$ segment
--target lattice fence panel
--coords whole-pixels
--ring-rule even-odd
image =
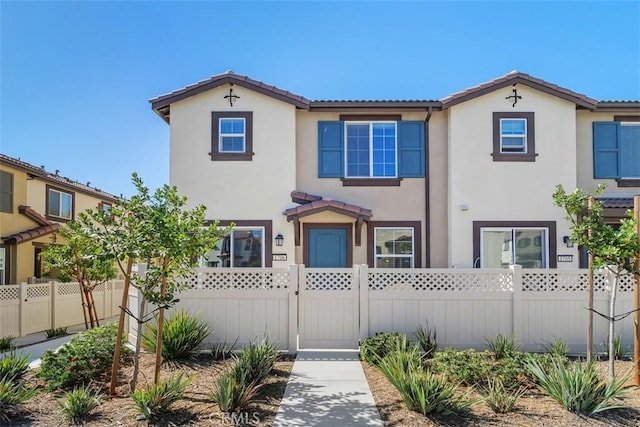
[[[343,291],[352,289],[353,273],[349,272],[306,272],[306,283],[305,290]]]
[[[57,295],[59,296],[72,295],[76,294],[79,295],[80,293],[80,285],[77,283],[58,283],[57,286]]]
[[[50,297],[50,288],[47,284],[47,286],[28,286],[26,289],[26,298],[35,298]]]
[[[19,299],[19,289],[18,287],[14,287],[0,286],[0,301],[8,301],[15,300]]]
[[[266,290],[287,289],[289,286],[289,271],[243,271],[218,269],[214,271],[208,270],[201,270],[192,275],[184,278],[187,288],[194,289],[225,290]]]
[[[473,291],[477,292],[496,291],[510,291],[512,287],[512,277],[509,271],[503,273],[469,272],[456,271],[452,272],[389,272],[369,271],[368,278],[368,286],[370,290],[400,291],[405,290],[430,291]]]
[[[522,278],[522,291],[549,291],[572,292],[579,292],[587,290],[587,271],[577,273],[573,271],[564,273],[559,271],[537,272],[527,272],[523,271]]]
[[[618,290],[622,292],[632,292],[634,289],[634,280],[633,275],[629,274],[628,274],[621,277],[619,285]]]
[[[94,289],[94,292],[103,292],[105,291],[106,285],[105,283],[101,283],[101,284],[96,285]]]
[[[124,288],[124,281],[115,281],[114,283],[113,281],[114,290],[123,290]]]

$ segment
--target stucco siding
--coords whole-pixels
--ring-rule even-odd
[[[518,84],[518,94],[523,98],[513,107],[505,98],[511,91],[499,90],[450,108],[449,117],[449,235],[450,265],[470,268],[474,262],[472,248],[472,221],[557,221],[557,241],[549,244],[562,246],[562,237],[570,232],[561,209],[554,206],[552,198],[556,185],[561,184],[566,188],[573,189],[576,185],[576,113],[574,104]],[[493,161],[493,112],[535,112],[535,150],[538,155],[533,162]],[[577,267],[577,249],[563,248],[561,254],[574,254],[574,263],[559,263],[559,267]]]
[[[4,212],[0,212],[0,238],[16,233],[35,226],[34,222],[18,212],[18,206],[27,204],[27,189],[26,184],[27,180],[27,176],[25,172],[5,165],[1,165],[0,170],[13,174],[13,200],[12,213]]]
[[[288,253],[287,262],[273,262],[274,267],[281,267],[292,263],[294,254],[293,229],[282,213],[285,208],[291,205],[290,192],[295,189],[296,166],[295,121],[295,107],[243,88],[234,88],[234,93],[240,97],[232,107],[224,97],[230,90],[226,85],[171,104],[170,184],[177,186],[179,193],[187,196],[190,208],[202,203],[207,207],[206,218],[212,220],[273,220],[273,234],[282,233],[285,238],[283,247],[273,248],[279,253]],[[253,161],[212,161],[210,155],[211,149],[211,115],[213,111],[253,111]]]
[[[447,163],[448,145],[447,112],[434,112],[429,122],[429,163],[428,167],[429,181],[430,240],[430,266],[434,268],[448,268],[448,167]]]

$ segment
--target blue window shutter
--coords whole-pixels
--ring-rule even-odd
[[[615,122],[593,122],[593,142],[594,174],[594,178],[615,178],[619,177],[618,157],[618,136],[619,124]]]
[[[323,178],[335,178],[344,176],[344,122],[336,121],[320,121],[318,124],[318,177]]]
[[[424,157],[425,149],[425,141],[424,122],[420,121],[400,121],[398,124],[398,177],[425,177],[425,161]]]
[[[626,126],[620,125],[618,130],[619,142],[619,166],[620,178],[640,178],[640,125]]]

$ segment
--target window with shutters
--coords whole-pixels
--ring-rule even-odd
[[[594,178],[599,179],[616,179],[621,187],[627,186],[632,187],[640,186],[640,117],[632,117],[616,116],[617,121],[607,122],[593,122]]]
[[[399,186],[403,178],[419,178],[425,176],[425,145],[425,124],[421,121],[409,121],[395,120],[391,117],[378,120],[358,119],[356,115],[349,120],[333,121],[322,121],[318,123],[318,178],[341,178],[343,186]]]
[[[0,212],[13,213],[13,174],[4,171],[0,171]]]
[[[535,152],[535,133],[534,112],[493,112],[493,151],[492,153],[493,161],[511,161],[534,162],[537,155]]]

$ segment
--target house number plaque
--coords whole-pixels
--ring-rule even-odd
[[[557,261],[560,262],[572,262],[573,260],[573,255],[558,255],[557,257]]]
[[[287,254],[274,254],[276,253],[272,254],[272,260],[275,261],[287,261]]]

